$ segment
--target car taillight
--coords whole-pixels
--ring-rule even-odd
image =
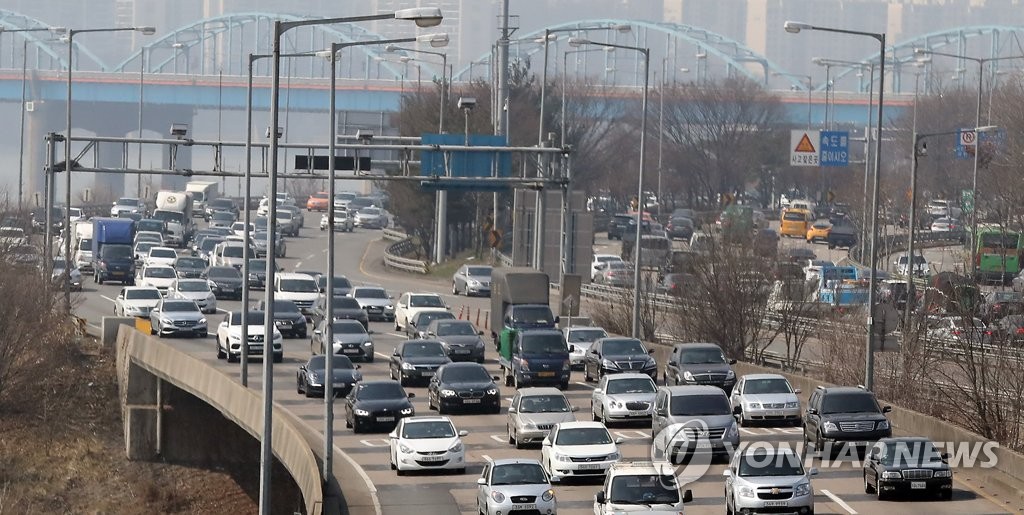
[[[1016,334],[1023,335],[1024,335],[1024,327],[1020,327],[1016,329]]]
[[[984,333],[986,335],[992,336],[991,335],[994,333],[990,330],[985,330]]]
[[[960,335],[961,333],[961,331],[957,329],[954,329],[950,332],[954,335]]]

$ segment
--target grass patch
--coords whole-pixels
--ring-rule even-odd
[[[452,258],[445,262],[431,267],[429,275],[436,278],[443,279],[450,279],[459,268],[465,264],[474,264],[489,265],[488,252],[485,252],[484,256],[479,259],[475,258],[472,250],[468,250],[458,254]]]

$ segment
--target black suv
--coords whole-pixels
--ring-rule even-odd
[[[891,406],[879,407],[874,394],[861,387],[827,387],[819,386],[811,395],[803,419],[803,431],[805,446],[813,443],[814,449],[823,455],[833,456],[844,445],[853,446],[858,450],[869,447],[879,440],[891,437],[891,426],[885,414],[891,411]]]
[[[657,363],[651,355],[654,350],[647,349],[639,339],[615,337],[597,339],[584,356],[584,371],[586,381],[599,380],[606,374],[631,372],[648,374],[652,379],[657,380]]]
[[[607,236],[609,240],[617,239],[621,240],[624,232],[630,225],[630,221],[634,218],[626,214],[617,214],[612,217],[608,224],[608,232]]]
[[[664,380],[666,385],[711,385],[719,387],[729,394],[736,383],[736,376],[731,366],[737,362],[733,359],[726,359],[720,346],[714,343],[681,343],[674,346],[670,357],[665,369]]]
[[[949,455],[941,452],[929,439],[918,437],[882,438],[870,449],[863,464],[863,472],[865,493],[874,493],[880,501],[892,494],[912,494],[937,495],[944,500],[950,500],[952,496],[952,471],[947,462]]]

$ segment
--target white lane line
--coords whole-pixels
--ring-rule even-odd
[[[408,336],[407,335],[393,332],[384,333],[388,335],[401,338],[408,338]]]
[[[390,357],[389,355],[378,352],[374,352],[374,355],[379,357],[383,359],[389,359]]]
[[[115,302],[115,300],[104,295],[100,294],[100,298],[101,297],[111,302]]]
[[[298,270],[301,268],[303,261],[299,260],[295,265],[295,269]]]
[[[481,456],[485,461],[489,462],[493,461],[491,457],[490,456],[486,454],[482,454]]]
[[[595,389],[596,387],[593,385],[589,384],[585,382],[577,382],[579,381],[573,383],[575,384],[586,387],[591,389]]]
[[[847,512],[851,515],[857,515],[858,512],[853,509],[849,505],[836,495],[832,493],[828,490],[821,490],[822,493],[828,497]]]
[[[309,255],[304,259],[308,260],[313,259],[316,255],[316,253],[314,253]]]

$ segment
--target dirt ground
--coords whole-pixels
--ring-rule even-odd
[[[114,356],[91,348],[75,356],[51,376],[38,378],[38,386],[49,389],[48,401],[14,410],[0,410],[0,515],[34,513],[117,514],[188,513],[255,513],[258,503],[246,492],[256,492],[259,477],[250,470],[211,470],[167,463],[131,462],[126,460]]]

